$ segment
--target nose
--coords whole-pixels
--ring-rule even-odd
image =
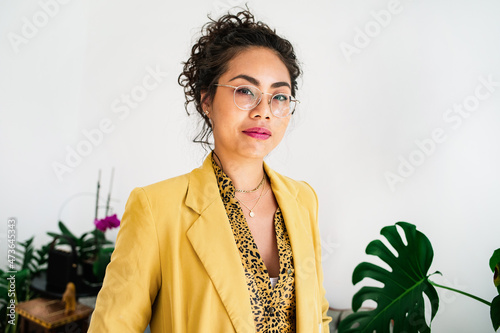
[[[272,115],[271,106],[271,100],[272,96],[271,95],[267,96],[267,94],[263,93],[260,101],[255,108],[251,110],[251,112],[250,116],[253,118],[259,118],[270,119]]]

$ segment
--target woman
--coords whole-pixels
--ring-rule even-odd
[[[244,11],[234,15],[228,15],[206,24],[179,79],[186,93],[186,109],[191,102],[204,120],[205,129],[194,141],[205,142],[213,134],[213,149],[202,166],[188,174],[134,190],[127,203],[116,245],[91,321],[90,332],[143,332],[149,322],[152,332],[328,332],[327,302],[324,295],[319,236],[317,221],[317,197],[307,183],[294,181],[271,170],[262,160],[281,142],[297,102],[294,97],[300,70],[291,44],[261,22],[255,22],[251,12]]]

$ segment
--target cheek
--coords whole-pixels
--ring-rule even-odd
[[[227,140],[233,138],[237,134],[241,127],[242,122],[240,118],[240,114],[230,109],[224,109],[220,108],[213,111],[212,120],[212,127],[214,135],[214,139],[216,137],[222,140]]]
[[[275,127],[279,134],[281,139],[284,135],[288,126],[290,118],[285,118],[287,119],[280,120],[280,121]]]
[[[219,113],[213,115],[212,120],[213,125],[215,130],[218,128],[221,132],[225,132],[236,129],[238,125],[238,120],[232,112],[217,112]]]

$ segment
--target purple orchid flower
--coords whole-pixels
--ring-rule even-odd
[[[109,216],[108,216],[102,219],[95,219],[94,221],[95,227],[103,232],[104,232],[108,229],[110,229],[115,228],[120,226],[120,220],[118,219],[116,214],[113,215]]]

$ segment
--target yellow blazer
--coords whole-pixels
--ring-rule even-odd
[[[129,197],[114,251],[92,316],[89,332],[97,333],[114,332],[122,333],[143,332],[149,323],[152,333],[166,332],[185,333],[256,332],[243,268],[233,235],[219,191],[209,155],[201,167],[187,174],[144,187],[134,189]],[[282,211],[292,248],[295,271],[296,315],[297,333],[329,332],[328,324],[331,318],[327,316],[328,304],[323,286],[320,239],[317,221],[317,196],[307,183],[294,181],[275,172],[264,164],[273,192]]]

